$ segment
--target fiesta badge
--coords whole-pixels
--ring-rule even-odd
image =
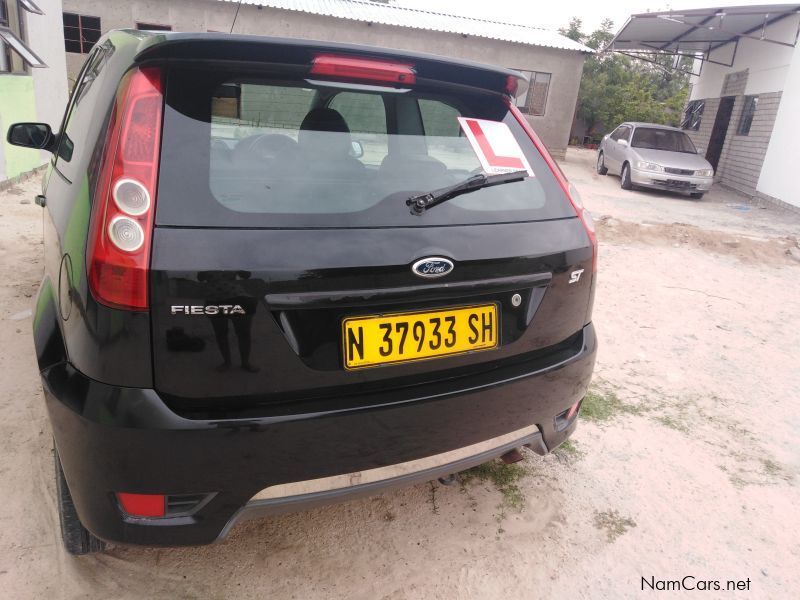
[[[454,265],[451,260],[441,257],[429,257],[416,261],[412,266],[412,271],[417,275],[426,278],[436,278],[444,276],[448,274],[454,269]]]

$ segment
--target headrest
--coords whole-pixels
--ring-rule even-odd
[[[301,131],[306,130],[310,130],[345,133],[349,133],[350,131],[344,118],[338,111],[330,108],[317,108],[310,111],[304,118],[300,127]]]

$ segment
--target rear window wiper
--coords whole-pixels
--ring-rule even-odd
[[[479,174],[471,177],[460,183],[408,198],[406,203],[410,208],[412,214],[420,215],[427,210],[452,198],[484,188],[523,180],[529,176],[527,170],[522,170],[513,172],[493,175]]]

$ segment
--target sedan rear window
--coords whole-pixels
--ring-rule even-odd
[[[684,133],[680,131],[647,127],[637,127],[634,132],[632,140],[632,147],[670,151],[696,154],[697,152],[690,138]]]
[[[157,215],[157,224],[235,227],[330,227],[411,226],[489,223],[574,217],[574,211],[544,161],[500,96],[475,92],[448,92],[430,87],[400,90],[359,84],[331,83],[247,73],[222,72],[214,76],[187,67],[170,73],[167,88]],[[409,197],[453,185],[483,171],[479,158],[459,125],[459,116],[505,123],[533,171],[533,176],[519,182],[479,190],[454,199],[427,212],[422,218],[411,214],[405,202]]]

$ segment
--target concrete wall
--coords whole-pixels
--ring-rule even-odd
[[[37,4],[45,14],[41,16],[27,13],[27,26],[28,38],[33,48],[46,64],[48,68],[32,69],[36,109],[36,121],[48,123],[55,132],[60,126],[68,99],[67,68],[63,37],[62,0],[37,0]],[[50,154],[41,152],[42,164],[49,159]]]
[[[0,181],[14,177],[43,164],[48,160],[48,153],[11,146],[4,141],[9,124],[21,121],[40,121],[48,123],[57,131],[67,100],[66,65],[63,40],[63,27],[61,7],[61,0],[36,0],[45,15],[36,15],[23,11],[25,35],[28,44],[48,66],[44,68],[30,68],[28,74],[0,75],[0,131],[3,140],[0,144]]]
[[[757,185],[757,191],[760,195],[775,199],[800,209],[800,188],[797,183],[797,163],[800,152],[798,145],[800,138],[800,48],[796,48],[784,84],[782,99],[776,113],[775,124],[768,146],[760,176]]]
[[[0,76],[0,132],[2,136],[0,144],[0,182],[17,176],[42,164],[38,151],[25,149],[10,145],[5,140],[8,127],[15,122],[36,120],[35,102],[33,77],[29,75],[19,75],[5,74]]]
[[[382,25],[320,16],[300,12],[242,5],[236,22],[235,33],[255,34],[354,43],[436,54],[481,62],[504,67],[552,73],[545,115],[528,119],[548,147],[557,156],[563,156],[568,143],[569,133],[575,108],[584,59],[584,55],[578,52],[530,46],[474,37]],[[64,11],[100,17],[102,30],[133,27],[137,21],[170,25],[177,31],[229,31],[237,5],[213,0],[64,0]],[[86,56],[68,54],[68,65],[71,78],[76,75]]]

